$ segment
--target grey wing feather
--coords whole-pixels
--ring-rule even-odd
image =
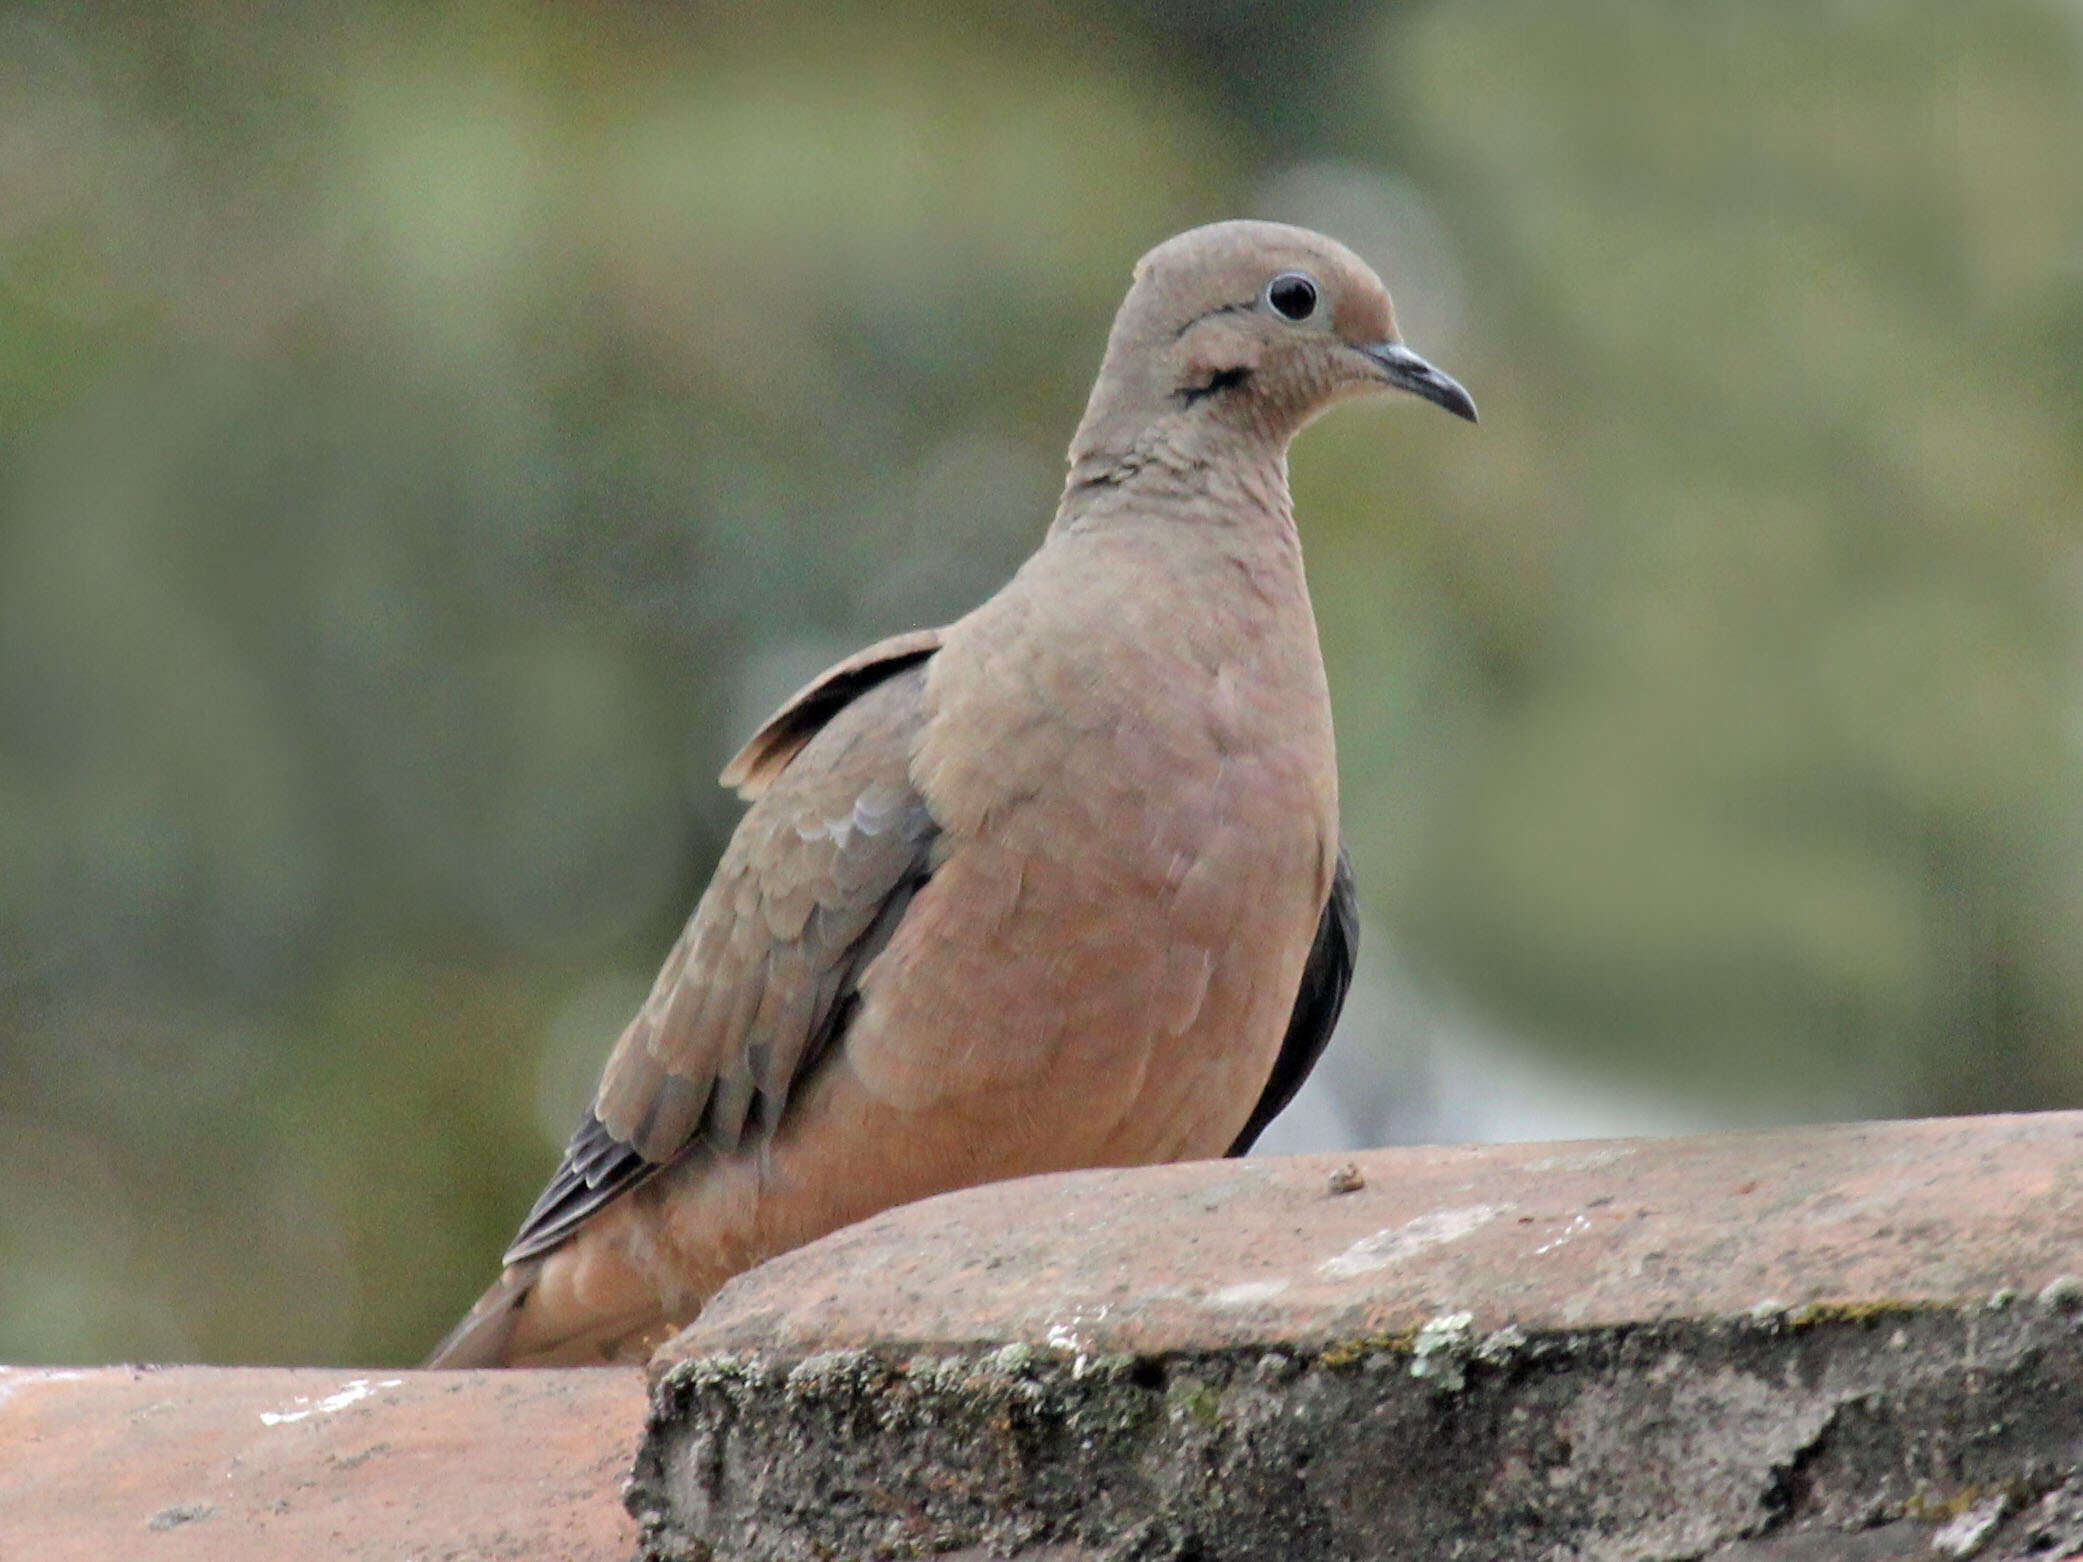
[[[943,630],[932,628],[906,632],[885,639],[832,666],[790,697],[726,766],[719,779],[749,801],[761,795],[801,749],[844,706],[875,685],[934,654],[942,644]]]
[[[1283,1042],[1267,1084],[1247,1123],[1226,1154],[1243,1156],[1277,1115],[1285,1109],[1317,1063],[1335,1027],[1350,986],[1357,951],[1358,931],[1355,882],[1349,854],[1341,843],[1331,890],[1321,916]]]
[[[862,972],[882,949],[930,871],[938,826],[907,776],[909,752],[923,716],[921,655],[908,647],[871,683],[866,668],[849,672],[849,696],[768,775],[644,1005],[614,1048],[593,1105],[566,1148],[562,1162],[504,1255],[511,1266],[558,1246],[601,1209],[700,1146],[729,1154],[747,1134],[771,1134],[801,1083],[842,1035]]]

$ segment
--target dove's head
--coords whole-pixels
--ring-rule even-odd
[[[1323,409],[1354,396],[1393,388],[1420,396],[1471,422],[1477,417],[1473,400],[1459,384],[1401,343],[1387,289],[1369,267],[1342,244],[1305,229],[1265,222],[1230,221],[1188,230],[1145,254],[1112,328],[1105,359],[1072,451],[1080,465],[1128,454],[1160,427],[1204,422],[1238,432],[1249,430],[1283,442]]]

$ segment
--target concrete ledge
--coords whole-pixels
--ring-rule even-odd
[[[2061,1557],[2083,1548],[2083,1175],[2083,1114],[2048,1114],[1675,1141],[1436,1150],[1080,1174],[974,1190],[890,1213],[742,1276],[668,1352],[632,1494],[651,1557],[757,1559],[952,1554],[1040,1559],[1661,1558]]]
[[[622,1507],[621,1487],[641,1427],[645,1387],[638,1371],[442,1373],[137,1367],[78,1370],[0,1368],[0,1560],[27,1562],[246,1562],[541,1558],[569,1562],[624,1562],[636,1548],[636,1527]]]

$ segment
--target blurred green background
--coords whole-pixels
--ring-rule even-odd
[[[2083,1105],[2083,13],[2072,3],[1427,5],[1069,0],[993,20],[970,8],[501,3],[452,8],[104,2],[0,7],[0,1359],[413,1360],[488,1278],[736,815],[712,775],[776,698],[831,657],[883,633],[953,617],[997,584],[1039,537],[1110,314],[1142,249],[1192,222],[1249,213],[1317,224],[1375,259],[1396,290],[1408,337],[1480,398],[1480,431],[1412,402],[1339,413],[1303,437],[1293,470],[1340,724],[1345,806],[1368,922],[1363,981],[1330,1068],[1275,1145]]]

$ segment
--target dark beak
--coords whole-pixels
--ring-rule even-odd
[[[1387,383],[1425,399],[1472,423],[1478,422],[1476,405],[1468,392],[1455,380],[1400,343],[1390,342],[1356,348],[1360,353],[1378,367]]]

